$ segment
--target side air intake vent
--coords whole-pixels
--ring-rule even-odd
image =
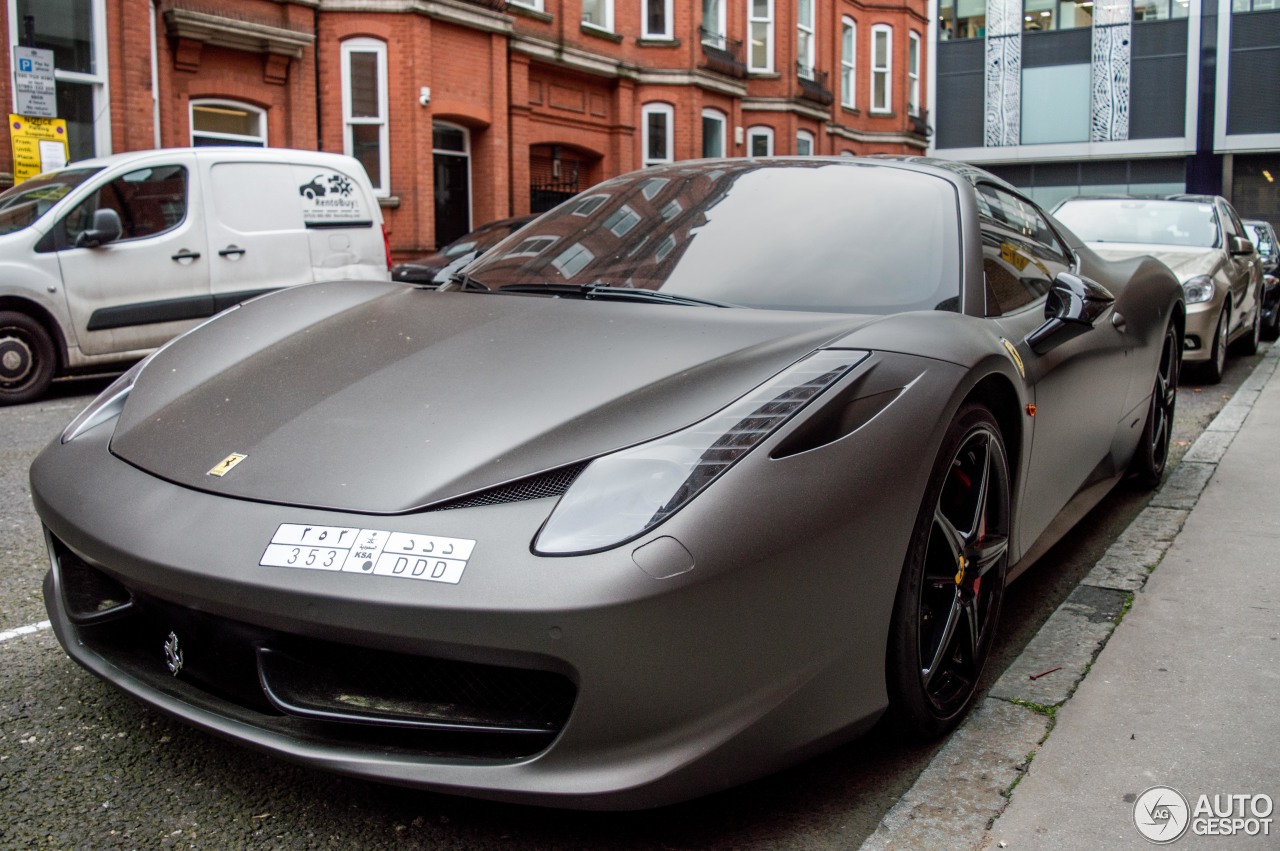
[[[563,495],[586,466],[583,462],[526,478],[431,506],[426,510],[435,511],[493,505]]]

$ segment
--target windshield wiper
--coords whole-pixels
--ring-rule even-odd
[[[461,290],[466,291],[491,292],[492,290],[486,285],[466,273],[460,272],[455,272],[450,276],[446,282],[437,288],[438,291],[443,291],[454,286]]]
[[[737,305],[660,291],[634,288],[602,285],[548,284],[517,284],[500,287],[498,291],[506,293],[536,293],[579,298],[587,300],[612,300],[731,308]]]

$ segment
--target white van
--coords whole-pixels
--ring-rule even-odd
[[[54,375],[103,369],[139,358],[206,317],[257,294],[288,286],[335,279],[388,279],[390,255],[381,213],[364,168],[354,158],[322,152],[234,147],[150,150],[88,160],[33,178],[0,194],[0,406],[28,401],[43,395]]]

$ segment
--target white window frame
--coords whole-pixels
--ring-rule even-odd
[[[908,85],[908,115],[918,117],[921,113],[921,87],[920,80],[921,52],[923,48],[921,36],[913,30],[908,32],[908,67],[907,71]]]
[[[352,129],[354,125],[379,125],[379,175],[369,175],[374,187],[374,195],[381,198],[390,196],[388,111],[388,83],[387,44],[381,40],[362,37],[344,40],[340,46],[340,61],[343,115],[344,151],[347,155],[353,155],[354,146]],[[374,52],[377,56],[376,67],[378,82],[378,106],[379,116],[375,118],[367,117],[353,118],[351,114],[352,106],[350,72],[350,54]]]
[[[613,32],[614,28],[614,0],[601,0],[603,16],[605,20],[601,23],[591,22],[586,19],[586,5],[583,6],[583,14],[582,25],[607,32]]]
[[[841,105],[851,109],[856,109],[856,87],[857,23],[852,17],[843,16],[841,20]]]
[[[810,18],[806,21],[802,19],[802,4],[805,0],[797,0],[796,6],[797,18],[797,73],[799,77],[810,80],[814,79],[815,73],[816,49],[816,0],[808,0]],[[807,48],[802,48],[806,43],[807,35]]]
[[[748,128],[746,135],[746,154],[748,157],[759,156],[772,156],[774,153],[774,132],[772,127],[760,125]],[[767,149],[765,154],[759,155],[755,154],[753,141],[757,136],[767,140]]]
[[[755,4],[753,0],[748,0],[748,10],[747,59],[749,73],[774,73],[774,34],[775,0],[766,0],[767,8],[766,17],[754,17]],[[754,65],[754,51],[752,47],[752,39],[757,25],[764,26],[765,42],[766,64],[762,66]]]
[[[812,156],[815,152],[815,138],[814,134],[806,130],[798,130],[796,138],[796,156]],[[809,149],[807,154],[801,151],[802,143],[807,143]]]
[[[542,12],[544,9],[543,0],[508,0],[512,5],[516,5]]]
[[[893,27],[885,24],[876,24],[871,29],[871,51],[870,109],[870,113],[883,114],[891,113],[893,101],[892,81],[893,53]],[[877,50],[876,41],[881,35],[885,40],[885,64],[881,66],[876,64]],[[878,78],[884,79],[884,103],[876,103],[876,82]]]
[[[194,146],[197,134],[201,137],[213,140],[224,140],[233,145],[247,141],[260,142],[262,147],[268,147],[268,130],[266,110],[248,103],[226,99],[194,99],[189,102],[189,134],[190,144]],[[255,136],[196,130],[194,120],[197,107],[221,107],[240,110],[255,114],[258,119],[260,133]]]
[[[94,73],[86,73],[60,70],[55,67],[55,80],[88,85],[92,87],[94,121],[93,126],[94,156],[104,156],[112,153],[110,95],[108,65],[108,38],[106,21],[105,0],[91,0],[91,13],[93,17],[92,42]],[[9,32],[9,57],[12,64],[13,47],[20,45],[20,34],[16,0],[7,0]],[[11,107],[13,112],[17,113],[16,91],[11,91]]]
[[[641,28],[642,38],[647,39],[672,40],[673,36],[673,0],[643,0],[640,5],[641,17]],[[649,9],[654,4],[662,4],[665,27],[662,31],[649,31]]]
[[[726,7],[728,0],[703,0],[703,17],[700,25],[702,29],[701,39],[703,43],[722,50],[726,48],[727,32],[727,16]],[[714,20],[708,20],[707,13],[707,8],[708,3],[714,4],[713,12]]]
[[[671,104],[660,102],[651,102],[643,105],[641,111],[641,146],[641,160],[644,166],[674,162],[674,108]],[[665,137],[664,141],[665,157],[657,158],[649,158],[650,144],[650,116],[654,114],[661,114],[665,116]]]
[[[704,108],[701,113],[703,124],[702,155],[706,157],[705,121],[710,119],[719,123],[719,157],[725,157],[729,155],[727,147],[727,117],[725,113],[717,109],[709,108]]]

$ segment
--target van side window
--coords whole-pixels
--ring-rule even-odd
[[[122,240],[145,238],[167,231],[180,224],[186,217],[188,194],[187,170],[181,166],[157,166],[137,170],[121,176],[101,187],[67,215],[63,222],[67,244],[74,244],[76,236],[91,225],[93,213],[98,209],[111,208],[119,214],[122,225]]]

